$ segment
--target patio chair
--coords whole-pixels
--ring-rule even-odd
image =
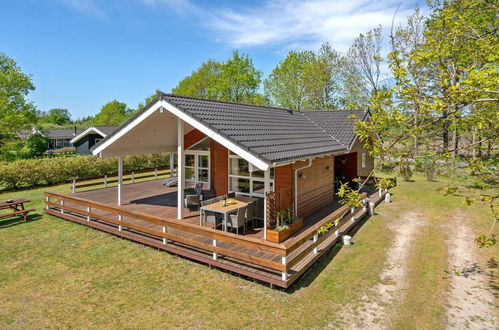
[[[195,211],[199,209],[200,202],[199,197],[198,195],[186,195],[185,198],[185,207],[190,211]]]
[[[202,198],[203,200],[208,199],[210,199],[216,197],[215,191],[213,190],[202,190],[201,192]]]
[[[222,201],[225,197],[226,196],[219,196],[214,198],[213,197],[214,202],[218,202]]]
[[[246,208],[246,213],[245,217],[246,217],[245,223],[247,224],[247,223],[251,222],[254,227],[254,223],[253,221],[255,217],[255,202],[251,202],[253,203],[249,203]]]
[[[228,220],[227,227],[228,225],[231,229],[236,228],[236,232],[238,235],[238,230],[241,226],[245,228],[245,222],[246,216],[245,218],[246,212],[246,207],[243,207],[239,208],[236,214],[230,214],[230,216]]]
[[[259,221],[264,219],[264,199],[262,198],[258,198],[256,202],[255,211],[255,219],[257,219]]]
[[[235,192],[230,192],[227,194],[227,198],[235,198],[236,195]]]
[[[218,213],[205,210],[204,209],[203,214],[204,221],[208,223],[212,223],[214,226],[215,229],[219,226],[223,225],[223,219],[222,215]],[[211,204],[215,202],[214,199],[207,199],[209,200],[205,200],[201,201],[201,206],[203,206]]]

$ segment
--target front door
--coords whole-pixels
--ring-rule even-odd
[[[210,186],[210,166],[209,151],[186,151],[185,158],[185,180],[188,182],[198,183]]]

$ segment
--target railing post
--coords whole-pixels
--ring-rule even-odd
[[[104,175],[104,188],[107,188],[108,186],[108,184],[107,175]]]
[[[167,232],[167,230],[166,226],[163,226],[162,228],[162,232],[165,233]],[[163,244],[166,245],[167,243],[167,239],[165,238],[163,238]]]
[[[60,200],[60,202],[61,206],[65,206],[64,205],[64,200]],[[60,213],[63,214],[64,214],[64,209],[61,207],[61,208]]]
[[[76,190],[76,179],[73,179],[72,182],[72,194],[75,194]]]
[[[318,234],[317,234],[313,236],[313,243],[316,244],[318,240]],[[318,247],[316,246],[313,251],[315,255],[316,254],[318,253]]]
[[[118,214],[118,219],[119,221],[123,221],[123,218],[121,214],[119,216]],[[119,224],[118,229],[121,233],[122,229],[122,226],[120,225]]]
[[[218,255],[217,254],[216,252],[213,252],[213,260],[217,260]],[[217,240],[215,239],[213,239],[213,246],[216,247],[217,245]]]
[[[48,196],[45,197],[46,204],[45,209],[48,210],[49,209],[49,205],[47,204],[50,200]]]
[[[156,167],[154,170],[155,179],[157,179],[158,175],[158,171]]]
[[[287,279],[288,275],[286,270],[282,272],[282,279],[283,281],[287,281]],[[285,265],[287,264],[287,260],[286,256],[282,256],[282,264]]]
[[[90,222],[91,218],[90,215],[87,215],[87,222]],[[90,213],[91,212],[91,208],[88,206],[87,207],[87,212]]]
[[[380,187],[379,192],[379,197],[382,197],[382,190]]]
[[[132,171],[131,174],[131,182],[133,185],[134,181],[134,171]]]

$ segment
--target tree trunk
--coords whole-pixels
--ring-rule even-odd
[[[449,130],[448,115],[447,111],[444,111],[443,114],[443,124],[442,128],[443,128],[442,136],[443,152],[444,152],[448,151],[449,143]]]
[[[472,158],[475,159],[476,159],[476,144],[475,146],[476,140],[476,129],[477,128],[473,127],[472,138]]]

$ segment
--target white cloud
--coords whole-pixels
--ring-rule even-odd
[[[74,8],[79,11],[96,16],[97,17],[104,17],[105,13],[98,7],[95,4],[92,0],[63,0],[64,3]]]
[[[380,25],[388,32],[392,22],[393,16],[400,1],[387,0],[381,1],[351,0],[312,0],[308,1],[298,0],[274,0],[266,2],[263,6],[258,8],[252,7],[233,9],[229,8],[213,11],[207,26],[220,34],[216,37],[236,47],[245,47],[271,45],[280,45],[286,48],[294,47],[315,48],[323,42],[329,41],[338,51],[346,51],[356,36]],[[414,9],[415,3],[411,1],[406,1],[400,6],[394,23],[402,22]]]

